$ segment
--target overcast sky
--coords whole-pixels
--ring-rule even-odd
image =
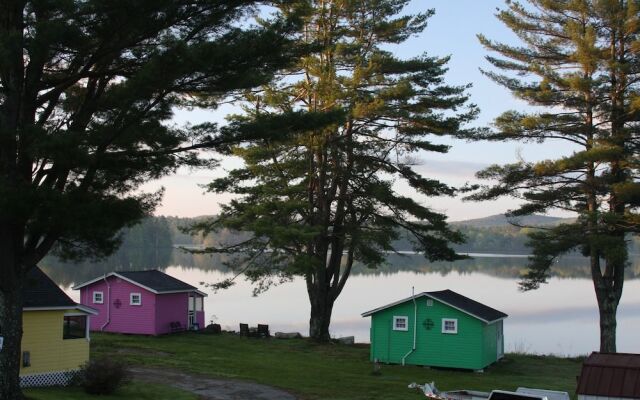
[[[505,0],[413,0],[407,12],[418,12],[433,7],[437,12],[431,19],[428,27],[422,35],[413,38],[402,45],[391,49],[401,57],[409,57],[425,53],[434,56],[451,56],[447,78],[450,84],[472,83],[471,101],[480,107],[481,113],[476,125],[488,125],[499,114],[510,109],[524,109],[527,105],[513,98],[509,92],[490,81],[480,73],[479,68],[490,69],[484,58],[487,53],[478,42],[476,35],[481,33],[492,39],[510,42],[516,37],[495,18],[496,9],[503,6]],[[572,151],[569,146],[559,143],[536,145],[516,143],[471,143],[455,140],[441,140],[453,147],[447,155],[425,153],[418,155],[422,164],[417,169],[426,176],[439,179],[453,186],[475,181],[474,172],[493,163],[514,162],[519,156],[531,161],[554,157]],[[164,187],[165,193],[162,204],[156,209],[156,214],[188,217],[214,214],[219,211],[219,204],[229,201],[229,196],[206,194],[199,185],[207,183],[213,178],[224,174],[225,170],[237,165],[237,160],[223,160],[221,168],[214,171],[191,171],[181,170],[178,174],[146,184],[143,189],[149,191]],[[449,216],[452,221],[483,217],[504,212],[515,206],[514,200],[506,199],[493,202],[472,203],[450,198],[419,198],[420,201]],[[178,112],[173,120],[178,123],[190,122],[195,123],[210,120],[223,122],[226,114],[233,111],[232,107],[226,106],[214,111]],[[397,187],[404,194],[411,193],[404,187]]]

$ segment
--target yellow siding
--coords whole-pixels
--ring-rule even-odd
[[[77,368],[89,359],[89,341],[85,339],[73,339],[63,340],[63,323],[65,311],[24,311],[23,316],[23,328],[22,351],[30,351],[31,363],[30,367],[21,368],[20,375],[27,375],[47,372],[72,370]]]

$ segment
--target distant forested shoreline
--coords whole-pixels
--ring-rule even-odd
[[[150,251],[161,248],[170,248],[178,246],[189,246],[206,247],[235,242],[241,237],[240,233],[224,230],[214,235],[200,236],[192,236],[186,233],[182,229],[203,218],[185,218],[164,216],[146,218],[139,224],[127,229],[122,232],[122,245],[119,251],[125,251],[129,249],[146,249]],[[452,246],[456,251],[462,253],[530,254],[530,249],[526,246],[527,240],[527,234],[532,228],[515,226],[509,223],[505,216],[499,215],[473,220],[456,222],[452,225],[466,236],[466,243]],[[533,216],[518,222],[523,225],[533,225],[537,226],[552,225],[566,220],[551,217]],[[631,255],[640,255],[640,238],[634,237],[629,239],[630,251]],[[394,242],[398,251],[412,251],[413,247],[408,239],[404,239]]]
[[[185,234],[181,229],[199,219],[157,216],[145,219],[141,223],[122,232],[122,244],[116,252],[106,259],[69,263],[54,257],[47,257],[41,265],[56,282],[66,288],[77,282],[85,281],[115,270],[133,270],[153,268],[164,269],[171,266],[228,272],[227,263],[234,262],[231,256],[224,254],[191,254],[178,248],[183,247],[202,247],[232,242],[241,239],[240,234],[226,230],[204,237]],[[420,256],[390,254],[386,263],[373,269],[357,263],[351,272],[355,275],[367,275],[392,274],[401,271],[410,271],[418,273],[436,272],[445,275],[452,272],[468,273],[477,272],[505,278],[515,279],[520,278],[527,262],[525,257],[477,257],[455,262],[429,262]],[[452,223],[468,237],[465,244],[454,246],[459,253],[486,253],[512,255],[528,254],[530,250],[526,246],[528,228],[521,228],[509,224],[504,216],[494,216],[486,218]],[[576,254],[565,257],[552,270],[552,276],[568,278],[587,278],[591,275],[586,259]],[[628,279],[640,278],[640,241],[636,238],[629,243],[632,255],[631,266],[625,271]],[[543,217],[520,221],[524,224],[539,225],[558,223],[562,220]],[[412,251],[409,240],[401,240],[395,243],[400,251]]]

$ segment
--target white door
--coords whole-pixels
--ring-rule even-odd
[[[195,314],[195,300],[194,296],[191,294],[189,295],[188,308],[188,328],[190,331],[193,327],[196,321]]]

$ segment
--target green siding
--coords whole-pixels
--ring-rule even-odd
[[[485,365],[489,365],[497,360],[497,324],[503,323],[500,321],[489,325],[484,324],[483,334],[484,338],[483,355],[483,362]]]
[[[376,345],[371,347],[371,360],[377,359],[381,362],[390,363],[397,363],[401,362],[403,356],[412,348],[413,340],[413,320],[414,308],[412,303],[405,303],[372,316],[372,337],[374,338]],[[392,326],[394,316],[405,316],[409,317],[408,326],[408,331],[393,331]]]
[[[497,355],[495,325],[488,325],[478,319],[449,306],[434,300],[432,306],[427,306],[427,299],[422,297],[416,300],[417,313],[416,350],[407,357],[405,363],[409,364],[442,367],[473,369],[481,369],[495,361]],[[387,363],[401,363],[404,356],[413,348],[414,302],[409,301],[380,311],[371,316],[371,360]],[[458,334],[442,333],[442,318],[458,319]],[[393,331],[393,316],[409,316],[408,331]],[[427,330],[428,319],[434,324]]]

